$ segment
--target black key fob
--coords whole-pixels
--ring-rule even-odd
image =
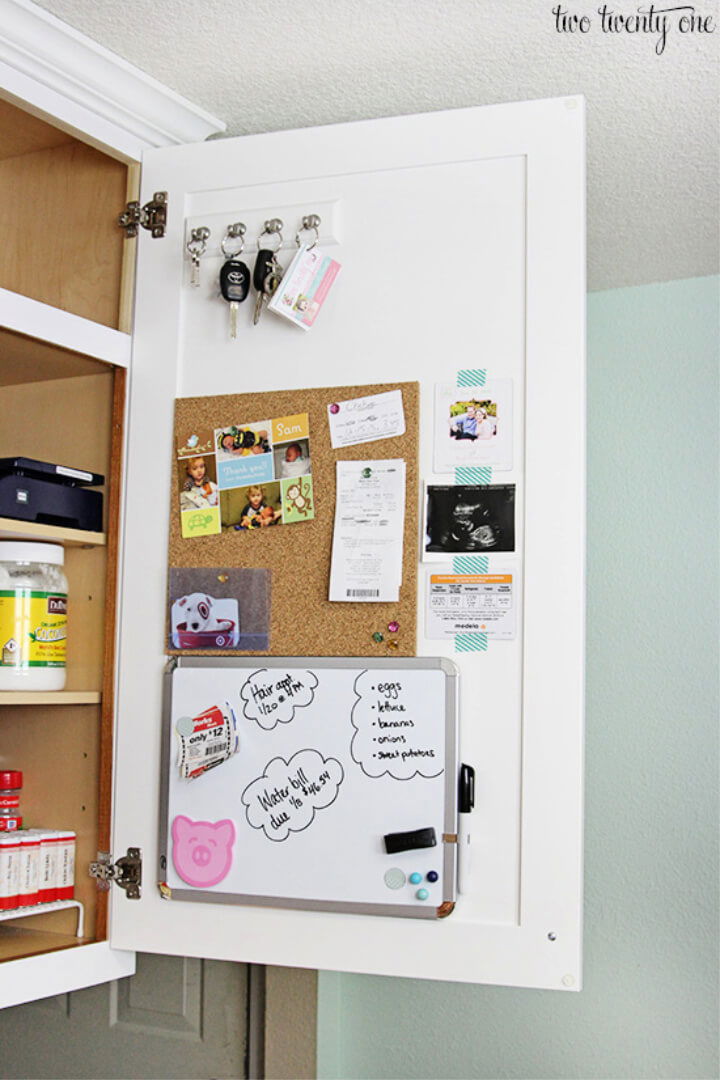
[[[275,268],[275,252],[268,249],[260,249],[257,254],[253,274],[253,287],[259,292],[263,291],[265,281],[268,276]]]
[[[245,300],[248,294],[250,285],[250,272],[247,264],[237,259],[233,258],[226,261],[221,268],[220,275],[220,290],[224,299],[229,302],[239,303]]]

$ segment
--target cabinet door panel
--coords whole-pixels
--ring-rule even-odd
[[[170,223],[167,239],[141,243],[131,392],[123,571],[115,833],[115,851],[143,847],[146,884],[141,902],[113,899],[112,942],[122,948],[341,970],[558,988],[580,986],[582,725],[583,705],[584,277],[583,102],[572,98],[248,137],[148,153],[143,164],[143,196],[160,189],[169,191]],[[433,476],[434,387],[470,367],[513,382],[513,469],[494,473],[495,482],[516,484],[517,547],[511,560],[522,586],[515,641],[490,643],[487,651],[460,655],[453,644],[425,638],[426,567],[419,574],[418,654],[451,656],[461,669],[461,754],[479,773],[471,888],[441,924],[254,908],[212,907],[161,901],[156,885],[160,702],[165,612],[167,513],[174,500],[169,464],[173,397],[420,379],[421,413],[405,420],[421,428],[421,476],[441,484],[453,478]],[[217,296],[218,242],[227,224],[245,221],[250,255],[264,219],[280,215],[291,243],[301,215],[323,208],[323,245],[344,267],[313,329],[305,333],[266,312],[255,329],[246,302],[237,341],[229,341],[227,308]],[[203,224],[213,229],[198,289],[189,288],[184,245],[188,228]]]

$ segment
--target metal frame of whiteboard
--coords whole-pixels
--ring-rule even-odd
[[[170,661],[164,676],[158,862],[158,880],[163,880],[169,860],[168,812],[171,759],[171,712],[173,675],[178,668],[286,668],[332,669],[441,670],[445,675],[444,806],[443,839],[443,906],[450,904],[454,907],[456,897],[457,841],[445,841],[444,836],[457,834],[458,714],[458,668],[447,658],[339,658],[254,656],[250,657],[181,657]],[[298,899],[247,894],[209,892],[201,889],[173,889],[171,899],[195,902],[280,907],[298,910],[330,911],[370,915],[383,915],[430,919],[441,917],[437,908],[420,908],[415,905],[394,905]],[[442,915],[450,915],[451,908]]]

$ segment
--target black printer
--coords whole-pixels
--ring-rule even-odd
[[[0,516],[19,520],[96,532],[102,531],[103,513],[103,493],[89,489],[102,485],[105,479],[102,475],[83,470],[21,457],[0,459]]]

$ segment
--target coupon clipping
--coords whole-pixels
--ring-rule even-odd
[[[221,705],[214,705],[195,717],[180,717],[176,724],[176,731],[179,741],[177,763],[182,779],[194,779],[227,760],[238,750],[239,740],[235,715],[229,703],[225,702]]]

